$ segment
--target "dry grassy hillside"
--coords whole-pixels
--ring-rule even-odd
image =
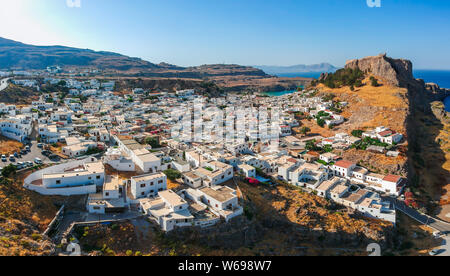
[[[395,87],[382,80],[378,80],[380,86],[375,87],[370,84],[370,76],[367,76],[362,82],[364,85],[352,91],[349,86],[344,86],[340,88],[331,89],[322,84],[318,84],[319,96],[324,96],[331,94],[335,96],[334,101],[343,102],[347,102],[348,106],[343,109],[342,115],[347,120],[342,124],[331,129],[318,126],[316,120],[302,120],[302,127],[305,126],[311,129],[311,134],[317,134],[325,137],[329,137],[342,132],[349,134],[354,130],[364,130],[373,129],[379,126],[384,126],[407,136],[406,126],[406,122],[409,111],[409,101],[406,89]],[[407,176],[407,170],[406,165],[407,159],[406,154],[402,154],[395,158],[387,157],[383,154],[379,154],[361,150],[351,149],[340,153],[343,158],[367,167],[372,171],[385,174],[392,173]],[[401,145],[406,151],[407,145],[407,141]]]
[[[46,197],[27,190],[22,187],[26,174],[18,174],[10,178],[1,177],[0,190],[0,256],[11,255],[46,255],[51,253],[53,249],[53,244],[42,237],[40,233],[43,232],[54,217],[59,208],[53,203],[62,201],[62,199],[55,197]]]
[[[323,199],[314,195],[303,193],[293,188],[286,186],[271,187],[265,186],[253,186],[243,183],[239,183],[240,188],[244,197],[245,215],[238,218],[227,224],[222,224],[206,229],[184,229],[164,235],[154,226],[146,222],[137,222],[108,226],[96,226],[77,230],[82,248],[94,255],[188,255],[218,256],[293,255],[366,255],[365,248],[370,241],[376,241],[385,244],[389,243],[389,234],[393,229],[391,224],[364,218],[351,217],[343,210],[335,209],[334,205]],[[336,247],[342,248],[337,251]]]
[[[21,143],[14,140],[11,140],[5,137],[0,135],[0,154],[4,154],[7,155],[7,156],[16,152],[18,152],[22,149],[24,145]]]
[[[381,86],[377,87],[370,86],[370,76],[363,81],[364,86],[355,88],[355,91],[351,91],[350,87],[346,86],[341,88],[331,89],[322,84],[318,85],[319,90],[325,93],[331,93],[336,95],[338,100],[350,103],[348,108],[342,114],[348,121],[337,128],[344,131],[349,131],[357,129],[373,128],[379,126],[386,126],[398,132],[406,134],[406,126],[405,122],[408,114],[409,102],[407,96],[407,90],[387,84],[383,80],[379,80]]]

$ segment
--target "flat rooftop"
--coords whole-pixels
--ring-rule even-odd
[[[166,175],[162,173],[154,173],[152,174],[147,174],[131,177],[131,179],[137,181],[135,182],[140,182],[153,180],[155,179],[162,178],[166,177]]]
[[[106,177],[103,189],[107,191],[114,191],[119,190],[119,187],[121,184],[122,183],[118,177],[114,177],[109,175]]]
[[[235,192],[231,189],[227,187],[222,187],[218,189],[214,189],[207,187],[205,188],[200,189],[200,191],[209,196],[220,202],[225,202],[235,197],[237,197],[232,193]]]
[[[188,203],[186,201],[174,192],[171,190],[164,190],[166,191],[159,192],[159,196],[169,203],[169,204],[173,206],[177,206]]]

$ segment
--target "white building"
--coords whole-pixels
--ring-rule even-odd
[[[125,188],[124,182],[123,184],[118,177],[107,176],[104,184],[102,193],[94,194],[89,195],[87,203],[87,210],[91,213],[98,214],[113,213],[124,212],[127,205],[125,198],[123,198],[123,192]]]
[[[211,211],[224,218],[227,222],[231,219],[242,214],[244,209],[239,205],[237,196],[236,191],[226,186],[217,186],[215,187],[205,187],[198,190],[202,196],[201,201],[210,207]]]
[[[130,181],[131,190],[132,196],[136,199],[147,197],[153,197],[157,195],[162,191],[167,190],[167,176],[162,173],[152,173],[154,174],[149,174],[132,177]]]
[[[93,163],[86,163],[80,167],[59,173],[51,173],[42,175],[42,185],[48,189],[54,189],[70,187],[95,185],[96,186],[103,186],[105,179],[105,172],[104,167],[102,162],[95,162]]]
[[[256,176],[256,169],[253,167],[249,165],[245,164],[242,164],[238,166],[239,169],[242,174],[246,176],[244,177],[251,178],[255,178]]]
[[[22,142],[31,135],[32,129],[32,123],[31,118],[23,115],[19,115],[14,117],[9,117],[8,119],[4,119],[0,120],[0,131],[2,135],[6,137],[17,141]]]
[[[184,199],[171,190],[159,192],[158,197],[153,199],[147,198],[139,200],[140,202],[140,207],[143,212],[151,217],[154,221],[158,223],[163,231],[168,232],[173,230],[177,227],[188,227],[194,225],[194,218],[188,209],[189,205]]]

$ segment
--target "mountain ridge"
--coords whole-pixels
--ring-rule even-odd
[[[237,75],[267,77],[266,73],[259,69],[251,67],[232,64],[224,65],[218,64],[189,67],[183,67],[162,62],[157,64],[135,57],[130,57],[119,53],[104,51],[98,51],[57,45],[51,46],[38,46],[26,44],[0,37],[0,69],[6,69],[39,70],[45,69],[49,66],[59,66],[64,69],[77,68],[94,68],[109,71],[114,71],[131,75],[138,74],[142,76],[159,77],[198,78],[205,78],[213,76],[230,75]]]

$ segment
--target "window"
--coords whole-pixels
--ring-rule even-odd
[[[100,179],[100,176],[96,176],[96,179]]]
[[[107,192],[106,191],[105,196],[109,196],[109,192]]]
[[[56,184],[61,184],[61,180],[56,180]]]
[[[140,194],[143,196],[146,194],[143,192]]]
[[[145,188],[146,186],[146,184],[141,184],[140,186],[141,188]]]

